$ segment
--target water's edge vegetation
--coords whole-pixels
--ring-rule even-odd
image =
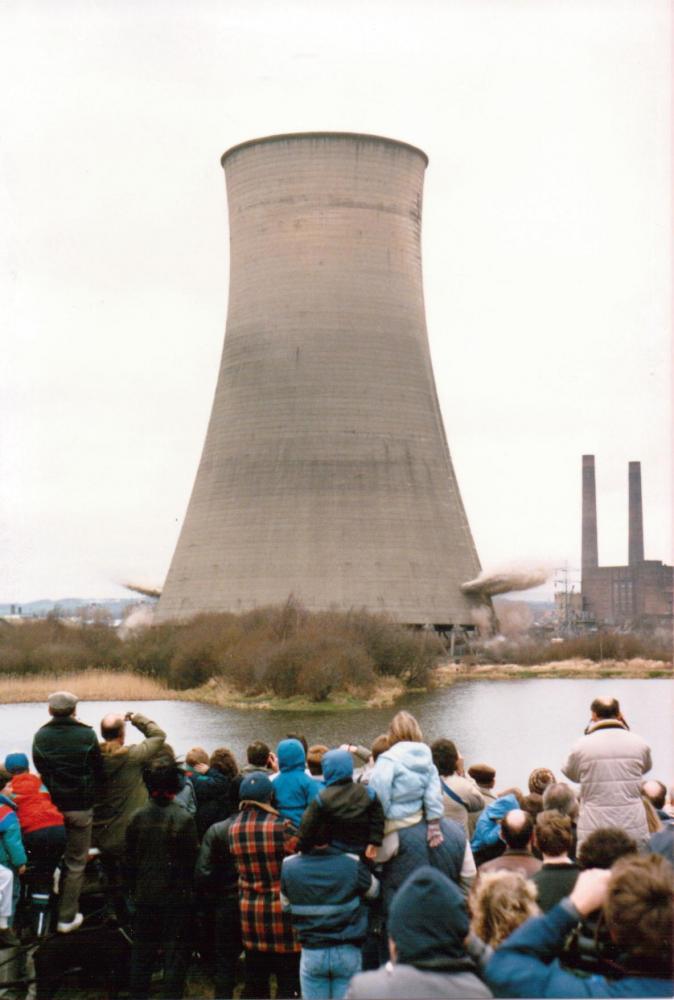
[[[177,689],[169,687],[162,682],[128,672],[91,669],[76,673],[51,674],[29,677],[0,676],[0,703],[11,704],[46,701],[49,694],[57,688],[74,690],[82,701],[145,701],[168,700],[192,701],[227,708],[282,711],[341,711],[392,706],[407,693],[448,686],[458,681],[584,678],[621,678],[640,679],[673,677],[672,665],[663,661],[635,659],[624,661],[610,660],[596,663],[588,660],[579,660],[525,667],[518,664],[506,664],[500,667],[465,668],[452,664],[441,664],[431,672],[428,687],[411,689],[394,680],[381,684],[367,696],[356,693],[336,693],[319,703],[298,695],[285,698],[276,697],[270,690],[254,696],[246,695],[215,679],[192,689]]]
[[[412,630],[386,618],[361,611],[310,613],[292,600],[281,606],[258,609],[241,615],[221,614],[201,615],[190,620],[115,629],[102,623],[82,624],[53,617],[0,627],[0,700],[6,703],[41,701],[57,687],[72,687],[82,700],[137,700],[182,699],[227,707],[324,711],[392,705],[408,692],[453,684],[456,680],[558,677],[672,677],[671,640],[602,632],[552,643],[528,639],[472,641],[457,663],[448,662],[446,643],[430,629]]]

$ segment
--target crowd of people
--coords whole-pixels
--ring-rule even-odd
[[[104,716],[99,733],[77,718],[77,696],[63,690],[49,697],[50,720],[33,736],[32,761],[21,750],[8,754],[0,771],[0,947],[20,943],[12,926],[26,865],[56,902],[55,934],[75,941],[86,921],[79,904],[91,847],[98,850],[117,909],[128,915],[132,941],[128,985],[132,998],[150,997],[157,966],[161,967],[161,996],[182,998],[190,963],[197,963],[213,977],[215,997],[230,998],[243,978],[243,997],[270,997],[274,977],[276,996],[314,998],[672,996],[672,905],[674,893],[674,790],[644,775],[652,768],[649,747],[627,724],[615,699],[595,699],[586,731],[570,749],[559,778],[546,766],[537,767],[522,786],[498,790],[498,770],[487,762],[467,765],[450,737],[427,744],[413,715],[400,710],[371,747],[310,745],[301,734],[290,734],[273,749],[260,739],[251,742],[241,765],[226,746],[209,753],[196,745],[178,762],[162,728],[138,711]],[[144,738],[127,744],[129,723]]]

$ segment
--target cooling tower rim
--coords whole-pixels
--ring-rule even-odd
[[[374,134],[350,132],[314,131],[312,132],[302,132],[275,134],[249,140],[237,144],[227,149],[220,158],[221,165],[225,165],[225,160],[235,153],[247,148],[263,144],[291,140],[332,139],[362,140],[378,142],[390,146],[406,149],[420,156],[428,167],[429,159],[426,153],[418,147],[406,142]]]

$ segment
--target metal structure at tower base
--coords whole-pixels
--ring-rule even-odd
[[[201,612],[242,611],[294,598],[311,611],[360,609],[386,613],[403,623],[471,627],[475,608],[489,607],[488,598],[461,593],[461,584],[476,577],[480,567],[449,454],[435,388],[425,324],[420,247],[422,191],[427,157],[413,146],[381,137],[341,133],[315,133],[267,137],[233,147],[222,158],[227,183],[230,232],[230,282],[226,336],[208,431],[186,516],[157,610],[157,619],[184,618]]]

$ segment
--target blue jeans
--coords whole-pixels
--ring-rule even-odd
[[[339,1000],[345,996],[351,978],[361,970],[361,948],[347,944],[320,949],[302,949],[300,965],[300,980],[303,1000],[323,1000],[323,998],[333,998]]]

